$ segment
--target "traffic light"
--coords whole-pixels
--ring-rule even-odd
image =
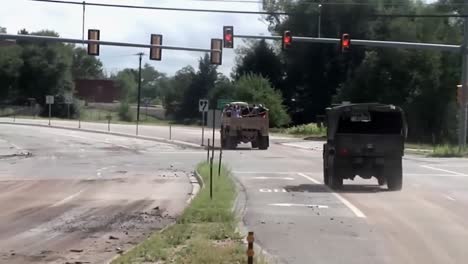
[[[160,61],[162,57],[162,49],[159,47],[151,47],[150,50],[150,60],[155,60]],[[159,34],[151,34],[151,39],[150,41],[151,45],[162,45],[162,42],[163,36]]]
[[[292,35],[290,31],[284,31],[282,39],[282,48],[283,50],[288,49],[291,47],[292,43]]]
[[[349,34],[346,33],[342,35],[341,42],[341,51],[344,53],[348,52],[350,50],[351,44],[351,39]]]
[[[223,28],[223,32],[224,48],[233,48],[234,46],[234,30],[233,26],[224,26]]]
[[[95,43],[88,43],[88,55],[97,56],[99,56],[100,51],[100,47],[99,44]],[[99,41],[100,39],[100,31],[95,29],[89,29],[88,32],[88,40],[95,40]]]
[[[222,63],[222,56],[223,40],[221,39],[211,39],[211,51],[210,56],[211,64],[217,65],[221,65]],[[214,50],[220,50],[218,51],[212,51]]]

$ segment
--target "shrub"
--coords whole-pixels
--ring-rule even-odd
[[[132,122],[134,119],[133,111],[132,111],[128,102],[121,102],[120,107],[119,105],[118,112],[119,118],[123,121]]]

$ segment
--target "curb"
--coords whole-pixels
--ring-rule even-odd
[[[229,175],[236,185],[237,193],[236,199],[235,199],[232,210],[239,218],[237,230],[243,237],[247,237],[248,231],[249,231],[244,220],[245,212],[247,207],[247,203],[248,197],[245,186],[235,177],[233,173]],[[270,264],[282,264],[278,257],[275,256],[264,249],[263,248],[260,241],[254,244],[254,251],[262,255],[265,261]],[[247,244],[244,239],[244,244]]]
[[[23,123],[4,121],[0,121],[0,124],[18,125],[27,126],[44,127],[48,128],[63,129],[75,131],[79,131],[86,132],[104,134],[109,135],[120,136],[129,138],[133,138],[146,140],[165,143],[172,144],[184,147],[192,148],[197,149],[205,149],[202,147],[197,144],[176,140],[171,140],[163,138],[155,137],[142,136],[123,133],[103,131],[104,130],[94,130],[90,129],[76,128],[60,126],[51,125],[51,126],[39,124],[35,124]]]
[[[189,180],[192,185],[192,191],[189,198],[186,201],[187,205],[191,203],[191,202],[197,195],[203,186],[203,181],[197,170],[195,170],[193,174],[188,176]],[[142,243],[150,238],[154,233],[152,233],[149,237],[142,241],[134,245],[121,254],[117,254],[113,256],[110,260],[106,261],[106,264],[110,264],[115,260],[124,254],[132,250]],[[161,233],[163,232],[178,222],[174,221],[158,231],[157,232],[157,233]]]

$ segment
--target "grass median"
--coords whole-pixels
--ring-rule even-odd
[[[209,164],[201,163],[197,168],[204,181],[205,185],[175,224],[160,232],[154,234],[148,239],[111,263],[116,264],[141,263],[189,263],[194,264],[247,263],[246,247],[243,243],[244,238],[236,231],[237,221],[232,208],[236,195],[235,185],[230,176],[230,171],[223,167],[220,175],[217,174],[217,165],[213,171],[213,201],[209,195]],[[264,263],[260,261],[254,263]]]

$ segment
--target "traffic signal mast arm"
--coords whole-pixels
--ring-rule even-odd
[[[145,44],[131,43],[123,42],[101,41],[87,40],[67,38],[51,37],[47,36],[25,35],[4,34],[0,33],[0,39],[5,40],[17,40],[36,41],[57,42],[66,43],[83,44],[81,43],[89,44],[93,44],[93,43],[105,46],[118,46],[125,47],[148,48],[157,47],[162,49],[175,50],[179,50],[199,52],[221,52],[221,50],[215,50],[199,48],[195,48],[174,46],[157,45]]]
[[[406,42],[388,41],[366,40],[352,39],[352,45],[366,46],[371,47],[386,47],[391,48],[420,49],[434,50],[454,52],[461,52],[461,45],[438,44],[434,43],[428,43]],[[321,38],[305,37],[293,36],[293,46],[295,42],[315,43],[334,44],[340,45],[341,40],[338,38]],[[244,35],[234,35],[234,38],[254,39],[277,40],[281,41],[283,37],[281,36],[266,36]]]

